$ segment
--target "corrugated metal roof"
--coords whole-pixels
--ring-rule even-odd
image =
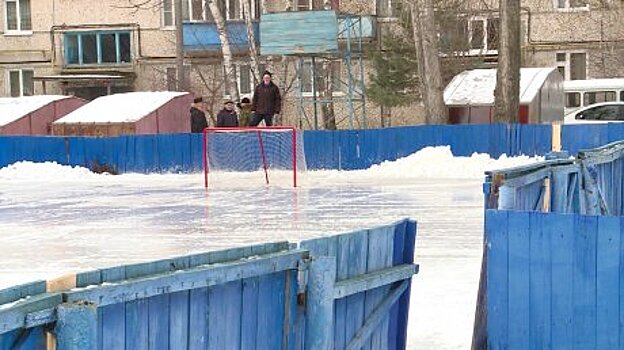
[[[162,91],[158,92],[133,92],[116,94],[100,97],[68,114],[62,118],[54,122],[54,124],[71,123],[93,123],[134,122],[148,115],[174,98],[188,94],[185,92],[177,92]]]

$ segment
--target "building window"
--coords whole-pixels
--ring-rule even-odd
[[[556,64],[559,71],[561,73],[565,80],[581,80],[586,79],[586,53],[582,52],[557,52],[556,55]]]
[[[554,0],[554,4],[555,8],[560,9],[588,9],[588,0]]]
[[[131,62],[131,45],[129,32],[86,32],[82,33],[66,33],[64,37],[65,61],[65,65],[98,65],[125,64]]]
[[[31,15],[30,4],[30,0],[5,0],[6,12],[6,31],[32,31]]]
[[[497,54],[498,52],[499,34],[498,36],[499,18],[474,18],[468,21],[468,28],[470,48],[469,53],[472,54]]]
[[[183,21],[201,21],[214,22],[214,18],[206,0],[182,0]],[[242,0],[215,0],[223,18],[226,20],[234,20],[243,19],[243,15]],[[173,27],[175,24],[175,5],[174,0],[162,0],[162,22],[164,27]],[[256,19],[260,17],[261,11],[261,0],[251,0],[251,18]]]
[[[594,92],[585,92],[583,96],[583,102],[585,106],[597,103],[606,102],[616,101],[616,96],[617,96],[615,91],[596,91]]]
[[[33,80],[34,72],[33,70],[20,69],[22,70],[12,70],[8,71],[9,89],[9,94],[11,97],[30,96],[34,95],[34,84]]]
[[[166,69],[166,79],[167,91],[180,91],[178,88],[178,83],[177,68],[170,67]],[[183,71],[184,76],[183,78],[187,84],[191,84],[190,83],[191,66],[186,64],[184,66],[184,73]],[[180,87],[183,88],[185,87]]]
[[[245,95],[252,94],[256,86],[259,82],[259,78],[254,77],[254,73],[251,69],[251,65],[247,63],[242,63],[238,64],[235,64],[234,68],[237,81],[238,90],[241,95]],[[224,96],[229,99],[229,93],[228,89],[227,80],[224,79],[225,82],[224,87]],[[256,74],[261,74],[265,68],[265,64],[259,64],[258,71]],[[226,73],[226,69],[224,66],[224,76]]]
[[[376,0],[376,15],[379,17],[398,17],[401,11],[401,0]]]

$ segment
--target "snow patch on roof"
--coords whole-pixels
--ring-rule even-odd
[[[447,86],[444,91],[444,100],[447,105],[494,105],[494,92],[496,85],[496,69],[476,69],[463,72],[455,76]],[[556,68],[521,68],[520,89],[520,103],[529,103],[533,100],[548,77]]]
[[[70,98],[70,96],[54,95],[35,95],[37,96],[10,97],[0,98],[0,126],[7,125],[41,108],[55,101]]]
[[[100,97],[68,114],[62,118],[54,122],[55,124],[70,123],[112,123],[133,122],[137,121],[151,113],[176,97],[189,94],[185,92],[178,92],[160,91],[158,92],[132,92],[109,95]]]

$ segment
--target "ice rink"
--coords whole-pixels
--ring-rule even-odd
[[[300,180],[301,186],[295,190],[286,182],[269,187],[257,184],[258,173],[231,174],[218,178],[221,184],[205,192],[202,174],[176,174],[154,175],[128,174],[118,176],[94,174],[85,169],[50,164],[18,163],[0,170],[0,253],[3,263],[0,267],[0,288],[34,280],[51,278],[66,273],[263,242],[283,240],[293,241],[378,226],[410,216],[418,221],[415,262],[420,264],[420,272],[413,280],[408,339],[408,349],[469,349],[470,345],[482,250],[483,203],[482,194],[483,171],[529,163],[537,160],[523,157],[492,160],[486,155],[474,155],[468,158],[454,157],[446,146],[423,150],[408,157],[360,171],[310,171]]]

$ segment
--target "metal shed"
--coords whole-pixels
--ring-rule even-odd
[[[0,98],[0,135],[49,135],[51,123],[87,103],[85,100],[72,96],[48,95],[38,95],[36,96],[13,97],[7,98]]]
[[[496,85],[496,69],[477,69],[462,72],[453,78],[444,90],[444,100],[449,109],[449,120],[450,124],[471,123],[492,123],[495,112],[494,107],[494,92]],[[546,123],[563,120],[564,104],[563,79],[557,68],[521,68],[520,77],[520,104],[518,114],[518,119],[521,124],[538,123]]]
[[[130,92],[100,97],[60,119],[52,124],[52,135],[79,136],[115,136],[123,134],[149,134],[172,133],[190,133],[190,115],[189,111],[193,98],[191,94],[184,92],[176,92],[163,91],[159,92]]]

